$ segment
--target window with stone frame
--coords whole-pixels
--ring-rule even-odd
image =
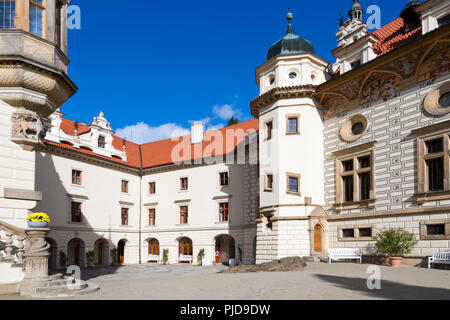
[[[180,206],[180,224],[188,224],[188,206]]]
[[[228,186],[229,184],[229,173],[227,172],[221,172],[219,175],[220,182],[220,186]]]
[[[336,201],[334,205],[336,210],[352,209],[364,207],[372,207],[375,205],[374,160],[374,146],[375,142],[370,143],[347,149],[338,151],[334,153],[336,160]]]
[[[229,220],[229,203],[227,202],[223,202],[225,203],[219,203],[219,222],[228,222]]]
[[[106,143],[106,137],[101,135],[98,138],[98,146],[99,148],[103,148],[104,150]]]
[[[71,222],[80,223],[82,222],[82,203],[80,202],[75,201],[71,201]]]
[[[413,132],[417,137],[417,186],[416,201],[420,204],[430,201],[434,201],[450,199],[450,121],[446,121],[435,125],[415,130]]]
[[[150,210],[149,208],[149,226],[155,226],[156,224],[156,210],[155,208],[151,208]]]
[[[300,115],[298,114],[295,114],[291,115],[286,115],[286,134],[289,135],[299,134],[300,132],[299,124],[300,122]]]
[[[301,195],[300,186],[300,182],[301,176],[300,174],[292,173],[286,173],[286,178],[287,178],[286,182],[287,186],[286,185],[287,191],[287,193],[290,194],[299,196]]]
[[[44,37],[45,23],[45,11],[46,9],[45,4],[45,0],[32,0],[30,1],[29,10],[29,15],[30,29],[29,27],[30,33],[31,33],[40,37]]]
[[[0,0],[0,29],[10,29],[14,28],[15,12],[15,0]]]
[[[121,192],[124,193],[128,193],[128,190],[129,182],[125,180],[122,180],[121,183]]]
[[[150,182],[149,185],[149,194],[155,194],[156,192],[156,183],[154,182]]]
[[[188,189],[188,178],[186,177],[182,177],[184,178],[180,178],[180,190],[183,191],[187,191]]]
[[[265,186],[264,190],[268,192],[272,192],[273,190],[273,174],[266,174],[265,177]]]
[[[338,228],[338,240],[342,242],[349,241],[372,241],[376,234],[376,225],[358,225],[356,226],[352,226],[348,227],[348,226]]]
[[[420,236],[421,240],[450,240],[450,219],[443,219],[439,220],[435,220],[421,221],[420,224]]]
[[[124,226],[128,226],[129,220],[129,208],[121,208],[121,225]]]
[[[82,184],[82,172],[78,170],[72,170],[72,184],[81,186]]]
[[[273,122],[272,120],[265,122],[265,140],[271,140],[273,135]]]

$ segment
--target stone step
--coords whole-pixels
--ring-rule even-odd
[[[60,280],[56,281],[49,282],[47,286],[38,288],[37,287],[36,292],[40,293],[41,292],[45,292],[58,293],[68,291],[72,291],[75,289],[70,289],[67,284],[67,281]],[[88,287],[88,284],[85,282],[81,282],[78,289],[75,290],[80,290],[84,289]]]

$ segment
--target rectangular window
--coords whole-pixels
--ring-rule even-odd
[[[300,132],[299,129],[299,115],[286,115],[286,122],[287,134],[297,134]]]
[[[300,175],[298,174],[292,173],[288,173],[286,174],[287,178],[287,193],[290,194],[300,195]]]
[[[365,237],[364,238],[370,237],[371,239],[372,235],[372,228],[362,228],[358,229],[359,231],[359,237],[361,238]]]
[[[184,177],[186,178],[181,178],[180,181],[180,189],[181,191],[185,191],[188,190],[188,178]]]
[[[0,2],[0,29],[5,29],[14,28],[15,10],[15,1],[13,0],[9,1],[5,0],[1,1]]]
[[[219,206],[219,221],[222,222],[227,222],[228,220],[228,203],[220,203]]]
[[[44,0],[31,0],[30,3],[29,13],[30,27],[30,33],[34,34],[40,37],[44,36],[43,32],[44,28],[44,13],[45,11]]]
[[[274,122],[270,121],[265,124],[266,138],[266,140],[270,140],[272,138],[273,128],[273,123]]]
[[[98,139],[98,146],[99,148],[103,148],[104,150],[106,143],[106,139],[105,137],[100,135]]]
[[[221,173],[220,174],[220,186],[227,186],[229,182],[228,176],[228,172],[223,172]]]
[[[427,225],[427,235],[429,236],[444,235],[445,237],[445,224],[434,224],[432,225]]]
[[[334,205],[336,211],[348,210],[353,208],[370,207],[375,206],[374,177],[373,150],[374,142],[335,152],[336,160],[336,202]]]
[[[156,209],[152,208],[153,209],[149,209],[149,226],[155,226],[156,222]]]
[[[121,222],[123,226],[127,226],[128,224],[128,217],[129,209],[127,208],[121,208]]]
[[[342,232],[342,237],[345,238],[354,238],[355,236],[355,234],[354,229],[343,229]]]
[[[273,191],[273,175],[271,174],[267,174],[265,177],[265,190],[269,191]]]
[[[155,194],[156,192],[156,183],[154,182],[150,182],[149,185],[149,194]]]
[[[81,209],[82,203],[73,201],[71,203],[71,222],[75,222],[80,223],[82,222],[82,211]]]
[[[351,68],[352,70],[357,68],[361,66],[361,60],[356,60],[358,61],[353,61],[355,62],[351,63]]]
[[[128,193],[128,186],[129,182],[125,180],[122,180],[121,185],[121,192],[124,193]]]
[[[82,172],[77,170],[72,170],[72,184],[77,185],[82,185],[82,181],[81,178]]]
[[[440,18],[436,21],[438,21],[438,27],[439,27],[449,24],[450,20],[450,14],[449,14],[445,16],[441,18]]]
[[[180,224],[187,224],[188,222],[188,207],[186,206],[181,206],[180,209]]]
[[[450,121],[439,123],[426,127],[418,129],[412,131],[417,137],[417,192],[415,196],[417,203],[422,204],[426,202],[444,200],[450,199]]]

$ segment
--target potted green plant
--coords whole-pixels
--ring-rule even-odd
[[[198,254],[197,259],[197,261],[199,265],[203,265],[204,263],[203,264],[203,260],[205,257],[205,249],[201,249]]]
[[[169,251],[168,249],[164,249],[163,251],[162,262],[164,265],[168,263],[168,259]]]
[[[384,230],[378,233],[375,238],[376,242],[376,248],[378,253],[384,254],[389,257],[390,265],[393,267],[399,267],[404,255],[410,254],[412,250],[417,243],[415,239],[414,234],[410,233],[405,230],[401,229],[390,229],[388,230]]]
[[[95,266],[94,262],[95,258],[95,254],[94,251],[91,250],[86,253],[87,263],[88,267],[93,267]]]
[[[27,223],[29,228],[47,228],[49,223],[50,223],[50,219],[48,215],[44,213],[32,213],[34,214],[30,214],[27,219]]]

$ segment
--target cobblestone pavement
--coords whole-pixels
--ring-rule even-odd
[[[125,266],[118,269],[113,268],[82,270],[83,278],[100,285],[101,289],[93,294],[69,299],[103,300],[107,299],[118,300],[130,299],[137,300],[260,300],[271,299],[280,300],[323,299],[353,300],[360,299],[441,299],[450,300],[450,270],[427,269],[412,267],[393,268],[380,265],[381,277],[381,290],[369,290],[367,284],[369,264],[335,263],[331,265],[324,263],[309,263],[304,271],[288,272],[237,274],[216,273],[227,267],[219,266],[205,268],[196,266],[182,265],[159,266],[155,265]],[[1,300],[25,299],[17,295],[0,296]]]

